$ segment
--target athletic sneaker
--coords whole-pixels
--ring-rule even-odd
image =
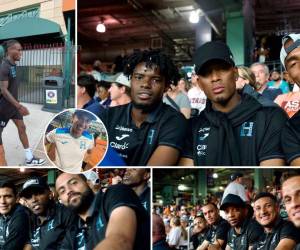
[[[26,166],[40,166],[44,164],[45,163],[45,159],[41,159],[39,158],[33,157],[30,161],[26,160]]]

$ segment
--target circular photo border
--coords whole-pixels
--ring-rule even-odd
[[[107,129],[101,119],[91,112],[83,109],[73,108],[66,109],[57,114],[50,120],[45,128],[43,135],[43,146],[45,154],[50,162],[61,171],[74,174],[82,173],[90,170],[98,166],[103,160],[108,152],[109,140]],[[94,166],[96,152],[102,154],[98,161]],[[86,116],[84,121],[78,118],[78,116]],[[78,134],[78,137],[71,135],[71,130],[76,134]],[[74,116],[78,119],[74,121]],[[105,141],[105,145],[103,145],[103,141]],[[103,151],[103,146],[106,149]]]

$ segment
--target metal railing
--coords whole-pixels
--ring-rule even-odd
[[[43,104],[44,102],[43,81],[44,77],[51,76],[63,76],[64,69],[65,65],[64,63],[66,50],[63,44],[57,43],[56,44],[46,45],[24,45],[22,58],[18,64],[17,71],[17,76],[19,79],[20,86],[19,87],[19,100],[23,102],[38,104]],[[66,92],[71,94],[66,96],[65,105],[66,108],[70,107],[74,107],[75,85],[70,83],[65,86],[69,88]],[[71,72],[75,72],[73,63],[68,67],[72,67]]]

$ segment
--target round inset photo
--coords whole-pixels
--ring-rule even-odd
[[[64,111],[56,115],[50,122],[44,134],[44,149],[49,159],[62,171],[70,173],[79,173],[90,169],[98,165],[103,160],[108,148],[108,137],[106,128],[100,119],[92,113],[86,110],[73,108]]]

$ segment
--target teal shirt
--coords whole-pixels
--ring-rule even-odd
[[[283,94],[289,93],[290,92],[289,85],[286,81],[282,80],[281,81],[281,82],[279,86],[279,87],[282,91]],[[275,81],[269,81],[267,84],[268,87],[275,88],[274,85],[275,87]]]

